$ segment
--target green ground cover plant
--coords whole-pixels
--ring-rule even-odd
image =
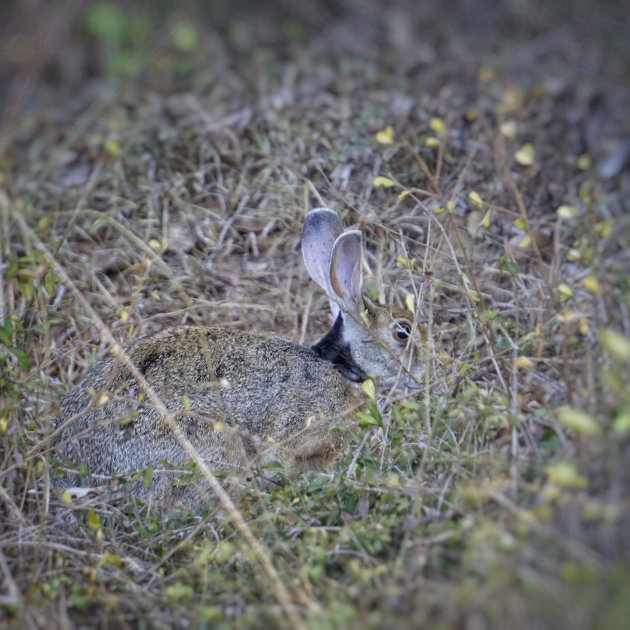
[[[630,317],[630,163],[628,11],[623,3],[460,2],[449,12],[438,2],[322,2],[8,2],[0,11],[0,75],[8,86],[0,101],[0,628],[381,628],[625,628],[630,614]],[[317,206],[334,207],[346,224],[364,231],[364,291],[413,312],[429,331],[428,376],[420,392],[364,386],[368,399],[342,456],[328,472],[293,475],[272,462],[237,478],[217,471],[235,505],[217,504],[202,518],[183,513],[165,524],[151,507],[125,494],[126,479],[109,480],[91,492],[53,488],[50,480],[62,463],[51,445],[60,400],[110,348],[171,325],[193,323],[252,329],[312,344],[330,327],[325,295],[309,280],[300,259],[300,231],[306,211]],[[180,483],[193,483],[203,474],[192,462]],[[138,473],[150,485],[153,468]]]

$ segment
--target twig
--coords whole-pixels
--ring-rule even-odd
[[[288,623],[291,629],[306,630],[306,626],[299,615],[288,593],[272,563],[264,546],[256,539],[244,518],[218,480],[181,429],[156,392],[149,384],[125,351],[118,344],[107,326],[90,305],[63,268],[51,254],[46,246],[27,225],[23,217],[17,213],[13,213],[14,220],[19,223],[22,230],[30,232],[33,242],[54,268],[56,272],[91,318],[98,330],[103,341],[109,345],[112,353],[119,358],[135,379],[156,410],[168,425],[178,441],[198,467],[210,485],[222,505],[233,521],[237,529],[247,542],[271,583],[277,599],[288,619]]]

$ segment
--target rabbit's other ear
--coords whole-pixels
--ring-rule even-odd
[[[330,289],[329,296],[331,302],[336,301],[343,310],[352,314],[356,314],[359,308],[361,293],[361,263],[362,247],[361,243],[362,235],[360,231],[354,230],[343,233],[334,243],[331,255],[329,275],[329,285]]]
[[[331,293],[329,273],[333,246],[338,237],[343,233],[343,224],[337,214],[332,210],[324,208],[318,208],[310,211],[306,216],[304,223],[302,235],[302,252],[306,268],[310,276],[318,285],[324,289],[329,297],[334,319],[338,315],[339,308],[335,300],[330,298]]]

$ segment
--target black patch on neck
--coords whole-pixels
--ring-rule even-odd
[[[349,344],[344,341],[342,332],[343,326],[343,319],[340,311],[333,326],[323,338],[316,344],[311,349],[322,359],[333,364],[343,377],[352,382],[361,382],[367,379],[367,375],[357,364],[352,357]]]

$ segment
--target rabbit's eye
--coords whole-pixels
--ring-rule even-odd
[[[409,339],[411,332],[411,328],[410,324],[404,321],[395,322],[392,333],[396,341],[404,343]]]

